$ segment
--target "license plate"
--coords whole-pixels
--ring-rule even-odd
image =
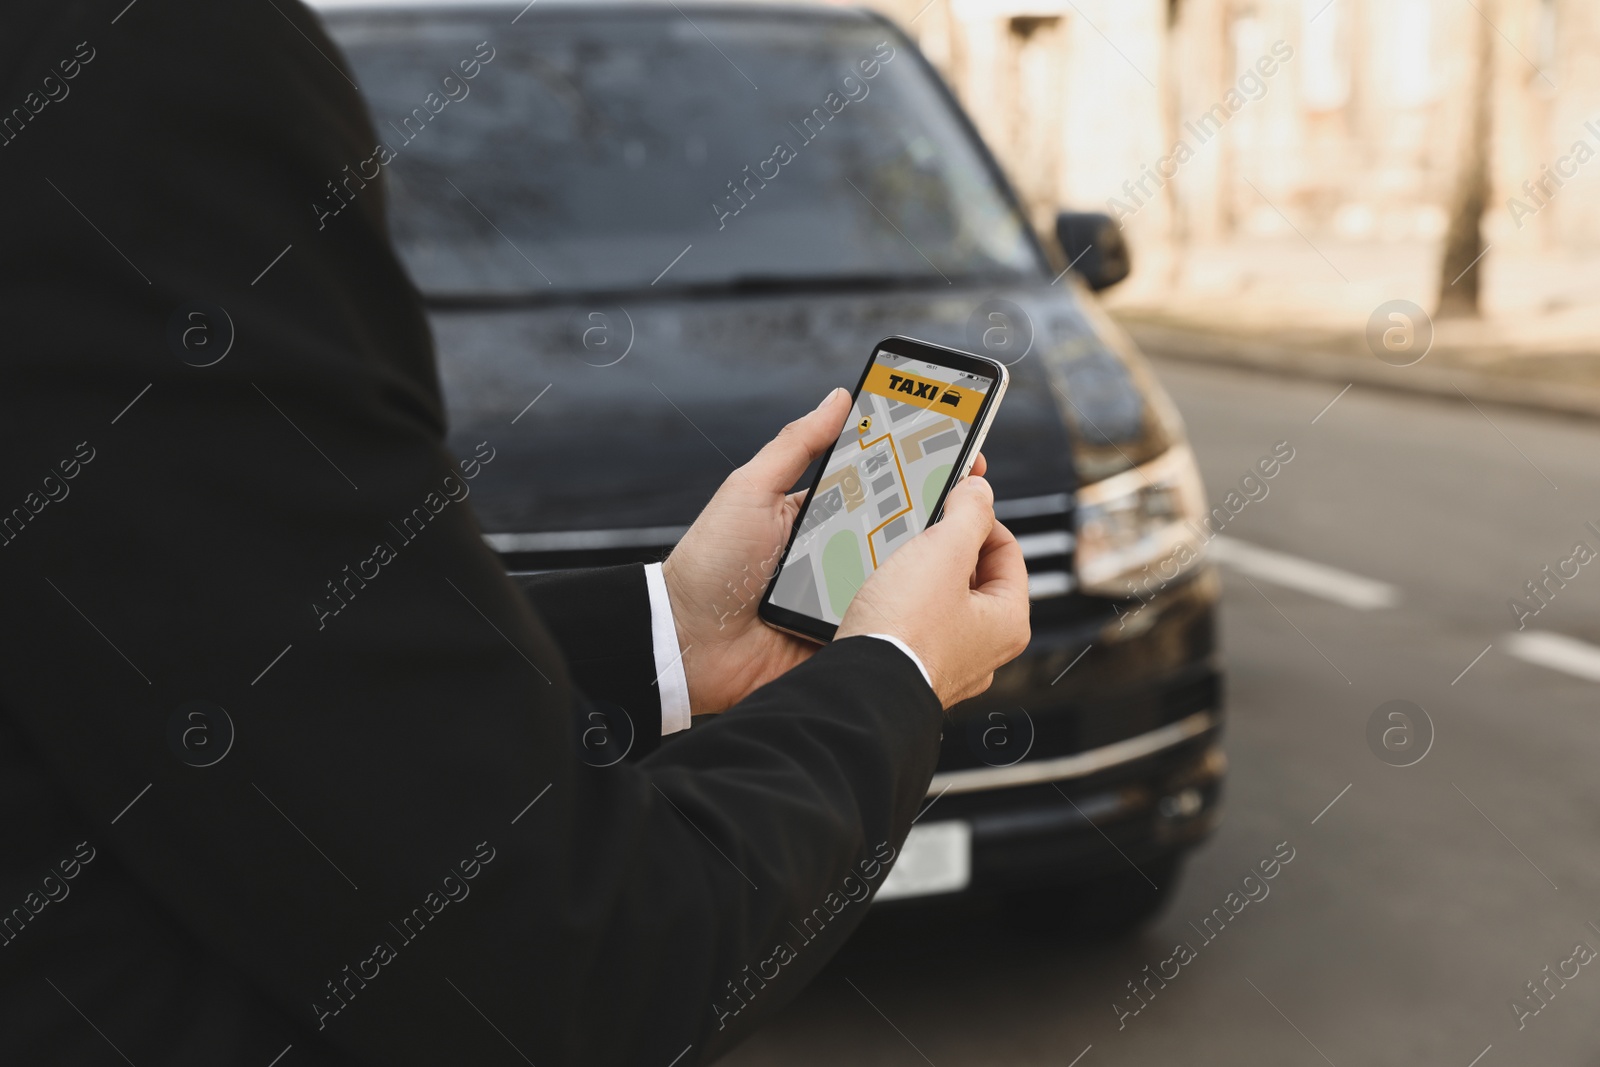
[[[960,891],[971,881],[971,826],[968,822],[952,820],[913,827],[875,899],[879,901]]]

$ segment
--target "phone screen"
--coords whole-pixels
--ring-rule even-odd
[[[881,350],[874,355],[851,413],[829,456],[769,598],[772,605],[837,625],[861,584],[900,546],[924,529],[943,494],[995,379]]]

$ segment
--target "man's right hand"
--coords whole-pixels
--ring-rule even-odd
[[[990,687],[994,671],[1024,651],[1030,636],[1027,574],[1020,546],[1011,532],[994,518],[992,490],[985,479],[974,474],[957,484],[948,494],[942,519],[901,547],[865,581],[845,614],[835,637],[887,633],[905,642],[923,660],[939,700],[947,708]]]

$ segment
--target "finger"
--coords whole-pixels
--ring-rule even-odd
[[[800,509],[809,491],[808,489],[798,491],[788,494],[784,497],[780,507],[780,514],[785,528],[792,524]]]
[[[850,408],[848,391],[837,387],[810,413],[789,423],[745,465],[745,472],[759,487],[779,493],[787,491],[800,477],[809,465],[837,439]]]
[[[975,574],[975,590],[986,595],[1025,599],[1027,595],[1027,572],[1024,557],[1016,537],[1001,523],[995,522],[979,551]]]
[[[942,520],[927,531],[937,541],[947,541],[951,543],[950,551],[958,552],[964,561],[974,560],[995,524],[993,506],[994,494],[987,480],[981,477],[968,477],[952,487],[946,497]]]
[[[977,621],[974,627],[999,645],[1007,659],[1021,654],[1031,639],[1030,606],[1026,565],[1016,538],[1001,523],[996,523],[980,554],[975,575],[976,585],[967,603]]]
[[[969,474],[981,477],[985,475],[987,470],[987,462],[985,457],[981,451],[977,455],[971,468]]]

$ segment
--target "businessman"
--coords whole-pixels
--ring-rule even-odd
[[[850,405],[836,390],[732,475],[663,566],[566,573],[515,584],[483,543],[464,488],[494,458],[492,441],[471,456],[448,455],[431,344],[421,305],[386,239],[381,190],[368,191],[334,230],[314,235],[307,197],[375,141],[359,98],[313,16],[288,0],[12,0],[0,16],[0,322],[0,1008],[0,1062],[25,1064],[688,1064],[714,1060],[794,995],[858,924],[910,827],[934,767],[944,708],[981,690],[1028,639],[1025,568],[980,476],[952,491],[945,520],[906,546],[864,584],[831,645],[818,651],[741,613],[719,629],[720,591],[781,547],[799,502],[785,493],[838,432]],[[611,702],[633,710],[640,737],[629,760],[594,759],[593,712]],[[233,343],[223,354],[186,342],[186,307],[198,299],[226,309]]]

